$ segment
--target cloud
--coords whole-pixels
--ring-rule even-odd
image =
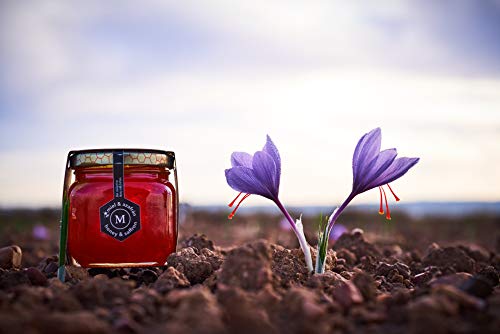
[[[362,1],[325,1],[309,3],[298,1],[262,1],[252,2],[212,1],[209,6],[196,1],[179,1],[107,2],[89,1],[71,4],[64,1],[43,2],[35,1],[12,1],[2,4],[0,43],[5,54],[0,66],[9,74],[8,84],[21,89],[60,85],[77,80],[131,80],[156,73],[182,72],[194,68],[203,69],[208,67],[222,71],[232,71],[239,68],[298,70],[311,68],[380,67],[459,75],[468,74],[491,77],[500,75],[500,45],[496,42],[500,24],[500,7],[496,1],[400,1],[383,1],[372,4]]]
[[[0,194],[0,203],[48,203],[58,203],[61,161],[69,149],[111,146],[135,146],[176,149],[181,163],[184,199],[199,203],[219,203],[231,197],[231,190],[225,187],[222,170],[227,167],[229,153],[234,150],[252,151],[258,149],[266,133],[271,134],[285,156],[283,193],[288,201],[299,205],[306,198],[309,204],[328,204],[340,199],[350,186],[351,143],[355,143],[360,134],[376,126],[384,127],[384,144],[397,146],[402,153],[422,156],[422,166],[402,189],[409,199],[450,198],[499,199],[491,185],[500,182],[500,174],[495,169],[500,157],[494,145],[500,140],[500,53],[494,30],[498,31],[498,4],[492,1],[477,2],[367,1],[261,1],[254,2],[212,1],[209,6],[195,1],[146,1],[140,2],[107,1],[65,2],[16,1],[2,2],[0,13],[0,48],[4,51],[0,69],[5,74],[0,82],[0,159],[11,163],[0,168],[3,190]],[[25,177],[33,168],[23,160],[28,156],[34,159],[38,175],[28,183]],[[26,196],[33,183],[41,190],[32,198]],[[299,194],[293,181],[305,179]]]

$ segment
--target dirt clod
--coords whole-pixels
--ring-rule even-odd
[[[32,285],[37,286],[46,286],[48,285],[48,281],[46,276],[36,268],[32,267],[31,267],[25,270],[28,278]]]
[[[168,265],[173,267],[184,274],[192,285],[201,283],[211,275],[215,270],[219,269],[222,260],[220,256],[207,249],[202,250],[201,254],[197,254],[194,248],[190,247],[182,249],[179,251],[170,255],[167,260]]]
[[[181,248],[183,248],[192,247],[195,251],[196,253],[200,254],[201,250],[206,248],[212,251],[214,251],[215,250],[213,241],[208,239],[206,235],[202,234],[203,235],[196,234],[192,236],[183,241],[182,244]]]
[[[472,258],[467,255],[465,251],[458,247],[449,247],[441,248],[435,244],[434,246],[423,259],[423,264],[427,266],[435,266],[444,272],[452,273],[453,272],[464,272],[473,273],[475,266],[475,262]]]
[[[229,251],[223,264],[218,279],[220,283],[230,286],[235,286],[250,291],[257,291],[272,283],[271,258],[271,247],[267,241],[260,240],[253,243],[240,247],[235,248]]]
[[[364,233],[358,229],[358,230],[354,229],[351,234],[345,233],[341,235],[339,239],[335,242],[334,247],[335,250],[339,250],[345,249],[354,254],[358,260],[365,256],[371,256],[375,258],[380,258],[381,254],[377,247],[372,244],[367,242],[364,237]]]

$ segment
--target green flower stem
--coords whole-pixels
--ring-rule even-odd
[[[318,236],[318,251],[316,259],[315,273],[324,273],[325,269],[326,261],[326,256],[328,247],[328,243],[329,239],[330,229],[328,224],[325,224],[324,229],[319,231]]]
[[[60,281],[64,282],[65,278],[65,267],[66,253],[67,243],[68,221],[69,201],[70,200],[66,199],[63,205],[61,219],[60,234],[59,257],[58,262],[59,266],[57,275]]]

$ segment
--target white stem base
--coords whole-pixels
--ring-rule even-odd
[[[314,270],[313,266],[311,253],[309,244],[308,244],[302,230],[301,234],[300,231],[296,231],[294,230],[296,233],[301,248],[303,252],[305,257],[305,262],[310,273]]]

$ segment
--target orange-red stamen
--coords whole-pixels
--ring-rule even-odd
[[[245,194],[228,217],[228,219],[232,219],[234,216],[237,210],[241,204],[246,198],[250,196],[250,194]]]
[[[379,213],[380,215],[384,214],[383,208],[382,197],[382,187],[379,187],[380,199]]]
[[[388,187],[394,197],[396,201],[400,201],[400,199],[394,192],[389,184],[387,184]]]
[[[232,207],[236,201],[242,193],[241,191],[233,200],[232,202],[227,205],[230,207]]]
[[[384,189],[382,188],[381,187],[384,198],[386,207],[386,218],[387,220],[391,220],[390,212],[387,200],[386,194]]]

